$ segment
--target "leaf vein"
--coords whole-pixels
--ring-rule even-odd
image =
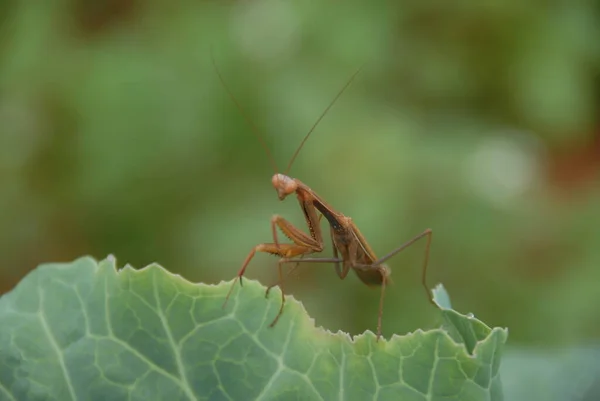
[[[9,398],[10,396],[10,400],[14,401],[18,401],[17,400],[4,385],[0,382],[0,390],[2,390],[2,393],[6,394]]]
[[[38,316],[40,319],[41,325],[49,341],[51,346],[57,354],[58,361],[64,377],[70,396],[72,400],[76,400],[75,392],[71,380],[65,361],[64,356],[60,347],[51,331],[43,311],[44,299],[44,293],[40,288],[40,308],[38,311]]]
[[[270,379],[263,388],[263,389],[256,399],[257,401],[262,399],[271,387],[275,381],[275,380],[283,370],[285,366],[284,364],[282,355],[278,355],[271,352],[278,364],[276,372],[272,375]],[[291,338],[291,334],[295,325],[294,321],[292,320],[289,327],[283,347],[282,352],[285,352]],[[258,343],[259,343],[258,338],[253,338]],[[253,337],[255,336],[249,333],[247,333]]]
[[[104,294],[103,292],[104,298],[105,320],[109,336],[114,337],[114,332],[112,327],[112,323],[110,319],[110,311],[108,284],[108,275],[104,273]]]
[[[378,399],[378,396],[381,388],[372,359],[371,358],[372,352],[373,354],[372,347],[372,343],[369,343],[369,354],[366,358],[371,368],[372,373],[376,387],[376,391],[374,395],[373,399]]]
[[[154,295],[157,305],[157,309],[156,311],[167,336],[169,344],[171,347],[174,354],[178,370],[181,377],[182,388],[188,397],[189,399],[198,401],[197,397],[193,393],[191,387],[188,381],[185,369],[181,356],[180,349],[175,342],[167,320],[162,311],[160,299],[158,292],[158,287],[156,283],[156,274],[152,274],[152,283]]]
[[[340,386],[339,399],[340,401],[344,401],[344,373],[346,366],[346,355],[344,350],[342,348],[342,359],[340,369]]]
[[[431,401],[433,396],[432,394],[434,381],[435,381],[435,376],[440,358],[439,358],[438,354],[439,350],[439,347],[440,337],[436,338],[435,346],[433,355],[434,359],[432,367],[432,370],[429,378],[427,394],[427,400]]]

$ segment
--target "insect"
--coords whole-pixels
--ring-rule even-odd
[[[271,181],[281,201],[295,192],[309,230],[307,234],[279,215],[272,216],[271,223],[273,242],[257,244],[249,253],[237,274],[224,302],[225,307],[238,279],[242,286],[242,278],[250,262],[257,252],[264,252],[280,257],[278,264],[278,281],[266,289],[265,297],[276,284],[281,288],[281,305],[277,314],[269,326],[275,325],[283,312],[285,301],[283,282],[282,264],[296,263],[287,274],[297,268],[299,263],[332,263],[339,278],[344,279],[352,268],[363,283],[372,287],[381,287],[377,326],[377,341],[381,336],[383,305],[385,290],[390,281],[391,269],[383,263],[422,238],[427,237],[421,280],[429,301],[435,305],[426,282],[429,257],[432,235],[432,229],[427,229],[381,258],[377,258],[374,252],[350,217],[338,212],[309,187],[298,179],[292,178],[287,174],[300,151],[314,130],[342,94],[350,85],[362,68],[358,69],[349,79],[325,109],[305,136],[293,155],[284,173],[279,173],[275,162],[259,131],[234,96],[218,68],[211,51],[211,56],[214,68],[223,86],[231,99],[250,126],[265,150],[275,171]],[[323,234],[320,227],[320,221],[323,216],[328,221],[333,248],[333,258],[317,257],[305,258],[306,255],[323,252],[324,247]],[[278,229],[294,243],[280,243],[278,236]]]

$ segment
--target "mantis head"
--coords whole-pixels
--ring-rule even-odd
[[[284,200],[287,196],[295,192],[298,187],[297,182],[292,178],[288,176],[283,174],[278,173],[272,176],[272,186],[276,189],[278,196],[280,200]]]

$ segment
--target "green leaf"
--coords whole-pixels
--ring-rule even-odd
[[[482,322],[474,318],[472,314],[463,315],[451,309],[451,304],[449,296],[444,287],[440,283],[433,289],[433,295],[434,301],[442,311],[443,320],[444,322],[443,326],[454,340],[459,343],[463,343],[467,349],[468,353],[472,354],[479,342],[486,339],[489,335],[490,329]]]
[[[282,317],[274,328],[267,327],[280,305],[280,293],[277,289],[265,300],[264,287],[247,279],[243,287],[237,286],[227,307],[221,308],[230,283],[215,285],[193,284],[155,264],[137,271],[128,266],[118,271],[113,257],[99,263],[88,257],[71,263],[43,265],[32,272],[12,291],[0,298],[0,400],[290,400],[502,400],[499,372],[500,355],[507,336],[506,329],[489,328],[477,320],[442,308],[445,325],[455,330],[452,338],[445,329],[423,330],[377,342],[370,330],[353,338],[344,333],[333,334],[315,327],[300,303],[288,297]]]
[[[445,289],[442,284],[438,284],[432,292],[434,301],[440,309],[451,309],[451,303],[449,295]]]

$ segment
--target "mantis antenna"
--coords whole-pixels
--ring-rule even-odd
[[[293,155],[284,173],[286,175],[287,175],[293,163],[307,140],[315,129],[331,108],[336,102],[346,89],[348,88],[355,78],[362,70],[363,66],[355,71],[353,75],[352,75],[319,117],[305,136]]]
[[[219,69],[215,60],[213,50],[211,46],[210,54],[213,66],[218,76],[221,83],[225,89],[231,99],[243,117],[251,127],[253,133],[258,139],[266,152],[267,156],[271,163],[275,173],[278,173],[277,165],[267,145],[262,136],[260,131],[253,121],[249,116],[245,110],[239,103],[235,97],[232,92],[221,73]]]

